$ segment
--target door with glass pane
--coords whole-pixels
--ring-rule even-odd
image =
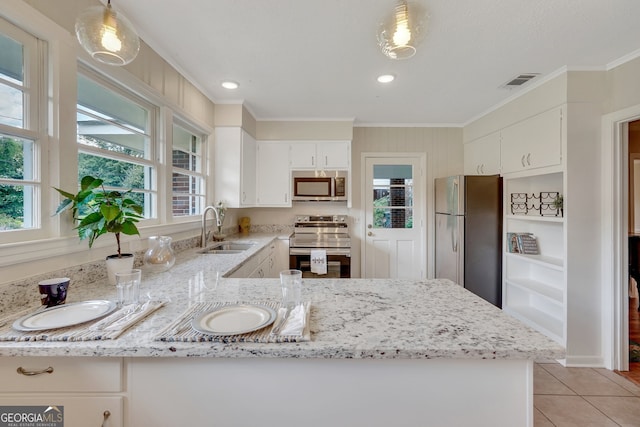
[[[426,243],[424,209],[425,190],[422,183],[423,179],[420,166],[420,156],[413,157],[396,157],[392,158],[370,157],[365,158],[365,194],[363,200],[365,212],[365,233],[362,258],[364,261],[363,278],[424,278],[426,273],[426,258],[424,254]]]

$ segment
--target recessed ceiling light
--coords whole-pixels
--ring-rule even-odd
[[[223,88],[230,89],[237,89],[239,86],[240,85],[236,82],[232,81],[223,81],[221,84]]]
[[[386,75],[382,75],[378,76],[377,81],[381,83],[388,83],[392,82],[395,78],[395,76],[390,74],[384,74]]]

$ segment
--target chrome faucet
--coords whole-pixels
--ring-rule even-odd
[[[202,229],[201,244],[202,248],[206,248],[206,243],[208,239],[209,234],[206,230],[206,217],[209,210],[211,210],[215,213],[216,219],[216,226],[220,227],[222,224],[218,210],[215,206],[210,205],[204,208],[202,215]]]

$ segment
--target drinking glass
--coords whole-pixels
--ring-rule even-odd
[[[282,306],[296,306],[302,302],[302,271],[292,269],[290,270],[285,270],[280,272],[280,276],[282,292]]]
[[[120,306],[138,303],[139,299],[141,276],[141,269],[133,269],[116,273],[116,283],[118,298],[118,303]]]

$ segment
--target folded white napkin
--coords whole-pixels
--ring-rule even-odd
[[[132,304],[129,306],[123,307],[122,316],[114,322],[107,325],[102,329],[105,331],[119,331],[123,332],[127,329],[164,305],[164,302],[160,301],[148,301],[142,304]]]
[[[311,272],[316,274],[321,275],[327,274],[327,267],[326,250],[316,249],[310,251],[310,256]]]
[[[285,322],[278,335],[285,336],[303,336],[304,334],[307,323],[307,318],[310,304],[306,303],[300,304],[292,308]],[[279,311],[278,315],[281,316],[285,314],[286,308],[282,307]]]

